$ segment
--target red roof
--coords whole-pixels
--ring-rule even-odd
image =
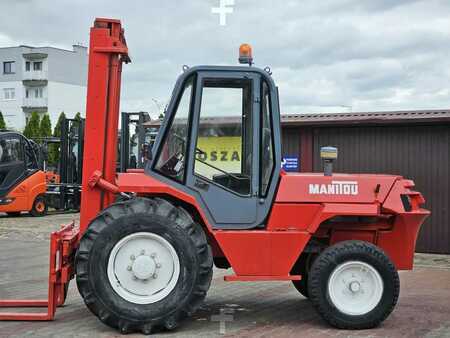
[[[281,117],[283,125],[328,125],[343,124],[347,125],[352,124],[380,124],[403,123],[425,123],[450,122],[450,110],[414,110],[412,111],[393,111],[371,112],[339,113],[298,114],[283,114]]]

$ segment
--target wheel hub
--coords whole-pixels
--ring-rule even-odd
[[[358,281],[354,281],[350,283],[349,286],[350,291],[353,291],[351,292],[356,293],[360,291],[361,286],[359,282]]]
[[[155,275],[156,267],[156,262],[151,257],[143,255],[139,255],[134,261],[132,265],[131,271],[137,279],[142,280],[147,280]]]
[[[114,246],[110,253],[107,270],[109,282],[116,293],[127,301],[137,304],[150,304],[158,301],[166,297],[176,286],[180,273],[180,263],[177,253],[171,244],[161,236],[148,232],[139,232],[124,237]]]
[[[356,261],[350,261],[341,264],[336,267],[330,276],[328,283],[328,293],[331,301],[336,308],[343,313],[350,315],[363,315],[371,311],[377,306],[381,299],[383,294],[384,288],[383,282],[381,277],[377,270],[372,266],[364,262]]]

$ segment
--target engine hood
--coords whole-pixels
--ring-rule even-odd
[[[388,175],[358,174],[333,174],[333,176],[325,176],[321,173],[281,173],[280,183],[276,198],[276,202],[283,203],[353,203],[371,203],[378,202],[383,203],[396,180],[402,179],[402,176]]]

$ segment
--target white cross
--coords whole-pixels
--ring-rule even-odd
[[[234,0],[219,0],[219,7],[212,7],[211,9],[211,13],[215,14],[219,14],[219,23],[222,27],[226,25],[226,14],[229,14],[233,13],[233,8],[227,6],[234,6]]]
[[[221,334],[225,334],[226,332],[226,326],[225,328],[226,323],[234,320],[233,314],[229,314],[234,312],[233,309],[220,309],[220,314],[211,316],[211,321],[218,321],[219,323],[219,333]]]

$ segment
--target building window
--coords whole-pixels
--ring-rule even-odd
[[[31,62],[30,61],[26,61],[25,65],[25,69],[26,71],[30,71],[31,69]]]
[[[42,69],[42,62],[40,61],[38,62],[34,62],[33,65],[33,70],[36,71],[41,71]]]
[[[43,96],[43,88],[36,88],[35,91],[35,98],[42,98]]]
[[[29,98],[30,94],[29,96],[29,89],[26,89],[25,93],[25,97],[28,98]]]
[[[4,88],[3,90],[4,94],[3,96],[4,100],[14,100],[15,98],[15,89],[13,88]]]
[[[8,62],[3,62],[3,73],[6,74],[14,74],[15,72],[15,62],[13,61],[6,61]]]

